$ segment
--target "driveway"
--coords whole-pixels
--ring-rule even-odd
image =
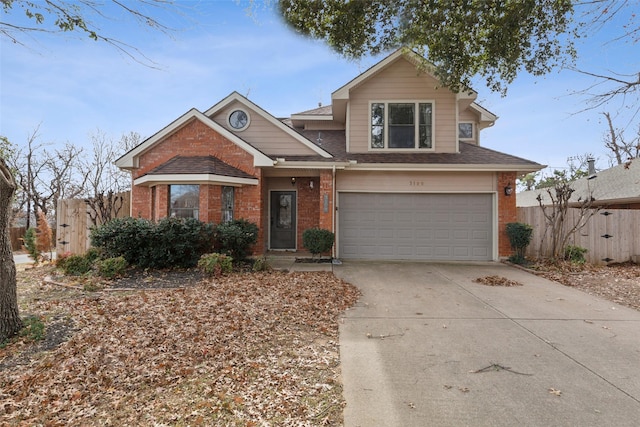
[[[359,287],[364,293],[358,304],[347,312],[340,326],[340,350],[346,405],[345,427],[404,426],[637,426],[640,422],[640,312],[624,307],[499,263],[458,264],[346,262],[333,270],[337,276]],[[517,287],[494,287],[473,283],[473,278],[498,275],[523,283]]]

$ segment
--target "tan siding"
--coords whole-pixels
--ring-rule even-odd
[[[474,192],[495,191],[495,174],[491,172],[420,172],[356,171],[337,171],[337,191],[395,192]]]
[[[437,88],[437,81],[428,75],[418,73],[415,66],[402,58],[397,61],[352,91],[350,95],[351,120],[350,127],[350,152],[367,152],[369,141],[369,101],[404,100],[434,100],[434,115],[435,131],[434,148],[436,152],[456,152],[457,127],[456,122],[456,95],[444,88]]]
[[[227,129],[231,131],[250,144],[267,155],[277,155],[281,154],[296,155],[311,155],[316,154],[315,152],[298,141],[284,131],[278,128],[264,118],[257,112],[237,102],[234,102],[213,116],[212,119]],[[240,132],[236,132],[228,125],[227,118],[230,112],[238,107],[246,111],[250,116],[250,124],[248,128]]]
[[[344,130],[345,128],[344,124],[332,121],[307,121],[304,126],[306,130]]]

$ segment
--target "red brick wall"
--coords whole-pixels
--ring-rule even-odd
[[[319,206],[319,227],[334,232],[333,221],[333,216],[334,206],[333,199],[334,195],[333,186],[333,178],[332,171],[328,170],[322,170],[320,174],[320,183]],[[328,198],[328,211],[324,213],[324,200],[325,194]]]
[[[498,202],[498,255],[501,257],[508,257],[513,253],[506,231],[506,223],[517,222],[516,195],[516,172],[503,172],[498,174],[497,184]],[[513,188],[513,193],[509,196],[505,195],[504,188],[509,185]]]
[[[260,229],[258,244],[254,250],[260,253],[265,246],[264,219],[262,215],[263,197],[262,171],[253,166],[253,156],[197,119],[193,119],[169,136],[139,157],[139,168],[133,171],[133,179],[140,177],[152,169],[166,162],[177,155],[186,156],[201,156],[212,155],[237,168],[258,178],[259,185],[249,185],[242,187],[236,187],[234,213],[235,218],[244,218],[259,225]],[[151,188],[143,186],[132,186],[132,216],[136,217],[151,218],[154,211],[156,220],[168,215],[168,185],[157,185],[156,191],[155,209],[152,209]],[[221,219],[221,187],[217,185],[200,185],[200,221],[219,223]]]
[[[310,228],[315,228],[319,227],[319,211],[317,201],[319,197],[320,191],[319,181],[317,177],[301,177],[296,180],[297,198],[297,247],[300,251],[304,249],[302,235],[304,231]],[[312,189],[310,185],[312,180],[314,184]]]

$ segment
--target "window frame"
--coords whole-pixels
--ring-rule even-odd
[[[167,193],[167,214],[169,217],[186,218],[193,218],[199,220],[200,206],[200,198],[201,186],[198,184],[168,184]],[[183,208],[173,208],[172,191],[172,187],[185,187],[187,186],[193,186],[197,187],[198,191],[198,198],[197,207]],[[177,215],[178,211],[188,211],[192,211],[192,216],[182,216]]]
[[[235,187],[231,186],[221,186],[221,222],[223,223],[230,222],[234,220],[235,206]],[[226,200],[225,199],[225,190],[230,190],[230,194],[231,202],[230,207],[225,205]]]
[[[475,129],[476,127],[473,121],[459,121],[458,124],[458,139],[462,141],[473,141],[476,139],[475,136]],[[460,134],[460,125],[464,125],[462,124],[467,124],[471,125],[471,137],[462,137]]]
[[[397,100],[373,100],[369,102],[367,115],[368,151],[373,152],[428,152],[435,151],[436,142],[435,135],[436,123],[435,125],[436,105],[435,100],[431,99],[423,99]],[[389,147],[390,124],[389,123],[389,112],[391,104],[413,104],[414,108],[414,147],[402,148]],[[420,147],[420,139],[419,141],[421,127],[426,126],[420,123],[420,104],[430,104],[431,108],[431,117],[430,124],[431,132],[431,147]],[[383,130],[383,147],[373,147],[373,130],[374,126],[381,126]],[[381,124],[374,124],[372,114],[373,106],[377,104],[383,104],[383,119]]]

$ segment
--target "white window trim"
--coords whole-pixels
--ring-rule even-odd
[[[400,153],[405,152],[431,152],[435,151],[436,143],[436,119],[436,104],[434,99],[411,99],[407,100],[373,100],[369,102],[367,116],[368,152],[395,152]],[[419,133],[419,104],[424,103],[430,103],[432,111],[431,123],[432,139],[432,143],[430,148],[421,148],[417,147],[411,148],[389,148],[388,145],[389,140],[388,135],[389,130],[388,123],[388,104],[400,104],[402,103],[411,103],[416,106],[415,111],[414,124],[416,132],[416,139],[415,143],[417,146],[417,140]],[[384,127],[385,131],[384,140],[384,148],[372,148],[371,143],[372,138],[371,131],[371,114],[372,104],[379,104],[385,104],[385,116]]]
[[[470,121],[459,121],[458,124],[458,139],[462,141],[475,141],[476,139],[475,134],[476,136],[476,125],[474,122]],[[460,131],[459,126],[462,124],[471,124],[472,128],[471,134],[472,134],[471,138],[464,138],[460,137]]]
[[[230,110],[226,116],[226,123],[230,130],[234,132],[241,132],[247,129],[249,126],[251,122],[251,116],[247,110],[243,108],[235,107]],[[247,117],[247,122],[244,127],[240,128],[237,129],[232,126],[231,127],[230,117],[235,111],[240,111],[245,113]]]

